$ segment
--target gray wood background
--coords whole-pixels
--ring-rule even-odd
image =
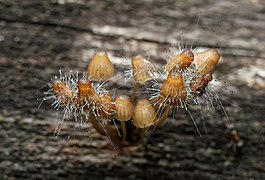
[[[265,85],[265,4],[263,0],[212,0],[187,0],[151,1],[153,0],[129,1],[44,0],[39,1],[23,0],[0,0],[0,7],[0,179],[193,179],[265,179],[265,123],[264,119]],[[116,86],[121,86],[115,93],[126,94],[133,85],[132,81],[126,84],[119,78],[124,70],[129,68],[129,57],[140,54],[150,58],[153,62],[159,65],[164,64],[163,57],[169,48],[182,38],[185,43],[191,43],[195,47],[215,47],[220,51],[222,58],[215,73],[218,83],[216,89],[229,116],[244,143],[240,151],[233,151],[231,147],[231,132],[226,127],[226,119],[220,110],[208,112],[204,107],[204,115],[208,132],[207,135],[203,130],[199,109],[191,110],[203,135],[199,136],[187,112],[182,109],[175,114],[175,121],[170,120],[161,128],[148,134],[143,146],[120,155],[110,146],[107,139],[100,136],[87,124],[82,130],[74,129],[74,121],[66,121],[60,135],[56,137],[52,134],[56,127],[56,121],[62,117],[59,112],[50,107],[49,102],[44,102],[40,108],[38,99],[47,88],[39,89],[53,77],[58,74],[58,70],[84,70],[90,57],[96,49],[109,51],[117,69],[117,76],[113,80]]]

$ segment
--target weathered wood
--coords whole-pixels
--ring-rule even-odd
[[[165,179],[265,179],[264,103],[265,99],[264,89],[265,47],[265,5],[263,1],[211,1],[207,0],[189,1],[127,1],[116,3],[112,1],[70,1],[52,0],[34,1],[9,0],[0,2],[0,138],[0,179],[107,179],[155,179],[159,177]],[[208,134],[204,133],[199,109],[191,110],[203,134],[200,138],[186,110],[181,110],[176,113],[174,123],[170,120],[161,128],[148,134],[144,145],[135,150],[130,149],[122,155],[116,155],[119,150],[113,150],[107,139],[98,135],[88,122],[83,129],[75,129],[75,121],[66,121],[59,136],[55,137],[53,133],[56,127],[56,120],[61,119],[60,113],[50,107],[48,101],[42,104],[41,109],[37,108],[40,102],[36,100],[42,95],[38,90],[51,78],[58,74],[58,70],[84,70],[88,61],[95,49],[106,50],[112,54],[112,59],[118,71],[113,86],[121,85],[116,94],[125,94],[134,86],[132,81],[126,84],[118,80],[123,71],[129,68],[130,61],[126,58],[139,54],[149,57],[155,63],[163,65],[162,57],[170,46],[183,38],[185,42],[190,42],[195,46],[219,48],[222,58],[215,75],[219,81],[216,90],[220,96],[230,119],[235,125],[244,144],[240,151],[235,152],[230,148],[231,132],[225,127],[226,119],[220,110],[208,112],[206,107],[203,108]]]

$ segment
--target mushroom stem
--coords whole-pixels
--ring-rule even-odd
[[[108,123],[104,128],[102,124],[101,126],[93,113],[90,116],[90,120],[93,126],[99,134],[104,135],[102,136],[107,136],[111,142],[115,147],[120,146],[120,141],[118,133],[116,129],[111,127]]]
[[[140,137],[139,144],[143,144],[146,131],[146,128],[141,128],[140,131]]]
[[[157,124],[156,122],[153,126],[153,128],[157,128],[161,126],[165,121],[168,117],[172,110],[172,107],[171,106],[167,106],[163,113],[159,118],[157,122]]]
[[[121,123],[122,135],[122,142],[121,140],[122,144],[126,144],[126,133],[127,135],[126,122],[124,121],[119,122]]]
[[[133,89],[130,99],[131,102],[134,102],[136,96],[136,92],[137,92],[140,86],[140,83],[136,83],[136,84]]]
[[[158,100],[159,101],[160,100],[160,96],[156,96],[158,97],[154,97],[154,98],[149,100],[150,104],[152,104],[156,110],[159,106]]]
[[[139,132],[138,130],[139,137],[140,136],[138,141],[129,145],[130,146],[139,146],[137,145],[143,144],[145,135],[147,130],[147,128],[138,128]]]
[[[149,102],[153,105],[159,100],[159,96],[158,96],[154,98],[149,100]]]
[[[104,130],[102,126],[100,126],[94,114],[92,113],[90,116],[90,120],[93,126],[98,133],[104,136],[107,136],[107,134],[105,130]]]
[[[90,118],[90,120],[93,126],[99,134],[103,135],[104,136],[108,136],[112,143],[114,143],[114,145],[120,145],[120,142],[118,133],[116,129],[111,127],[108,123],[104,128],[102,124],[101,126],[93,113],[91,113]]]

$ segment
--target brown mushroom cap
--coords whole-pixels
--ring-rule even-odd
[[[91,76],[91,80],[98,81],[102,81],[106,80],[110,78],[114,75],[114,66],[110,60],[107,53],[105,52],[96,52],[93,56],[91,60],[88,65],[87,70],[88,75]]]
[[[174,69],[179,72],[183,72],[187,67],[189,67],[192,62],[193,62],[194,58],[194,54],[189,50],[186,50],[181,53],[177,55],[172,56],[169,60],[166,65],[166,69],[168,73],[169,72],[173,70]]]
[[[171,71],[168,75],[167,79],[164,81],[161,87],[160,92],[160,101],[166,103],[164,104],[174,106],[178,106],[182,105],[182,102],[186,100],[187,96],[187,94],[184,82],[183,81],[182,75],[180,73],[173,71]]]
[[[154,108],[151,104],[147,99],[140,99],[142,100],[138,100],[137,104],[134,111],[133,122],[134,125],[139,128],[145,128],[150,126],[154,124],[157,120],[156,112]]]
[[[199,53],[195,53],[194,56],[194,63],[197,69],[200,76],[202,76],[206,74],[212,74],[220,58],[220,55],[216,49],[213,48]]]
[[[131,119],[132,118],[134,109],[132,104],[128,96],[118,96],[115,100],[115,106],[116,114],[116,118],[121,121],[127,121]]]
[[[60,80],[56,80],[52,82],[52,86],[51,87],[54,93],[58,100],[59,104],[60,104],[64,106],[66,106],[69,102],[73,102],[74,98],[74,92],[69,85],[64,82],[63,82]]]
[[[98,94],[93,88],[90,81],[86,78],[83,78],[79,80],[77,84],[78,90],[78,102],[79,106],[88,105],[92,103],[96,103],[100,101],[100,98]]]
[[[152,76],[151,76],[154,70],[154,66],[142,56],[140,55],[133,57],[131,61],[132,65],[134,78],[136,82],[141,83],[142,83],[151,79],[152,79]]]

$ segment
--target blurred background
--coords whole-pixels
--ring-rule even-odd
[[[168,0],[113,1],[57,0],[0,0],[0,168],[0,179],[168,179],[265,179],[265,92],[265,2],[261,0]],[[218,49],[222,57],[214,75],[217,80],[216,90],[233,125],[228,128],[226,118],[223,112],[203,109],[207,130],[207,134],[203,129],[200,111],[191,110],[203,136],[199,136],[188,113],[184,110],[179,110],[175,115],[175,120],[170,120],[161,128],[148,134],[142,147],[131,149],[121,155],[109,145],[108,139],[100,136],[88,124],[81,130],[75,128],[75,121],[66,121],[59,136],[53,136],[57,121],[62,118],[62,114],[51,107],[49,102],[44,102],[39,109],[40,99],[48,88],[45,84],[62,70],[84,71],[95,50],[104,50],[109,52],[117,69],[115,83],[120,87],[115,93],[120,94],[128,94],[134,84],[120,80],[124,70],[129,69],[130,57],[141,53],[159,66],[165,64],[163,58],[171,47],[175,47],[178,41],[198,47],[208,48],[213,47]]]

